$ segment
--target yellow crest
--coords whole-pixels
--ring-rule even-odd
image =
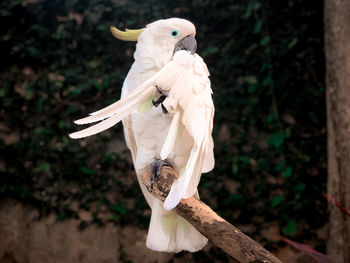
[[[125,41],[138,41],[138,38],[141,33],[144,29],[137,29],[135,30],[125,29],[125,31],[122,31],[118,29],[115,27],[111,26],[110,29],[114,37],[115,37],[118,39]]]

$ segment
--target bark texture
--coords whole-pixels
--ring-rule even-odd
[[[268,263],[281,263],[281,261],[274,256],[259,244],[244,234],[239,230],[218,215],[208,206],[201,201],[194,197],[186,199],[182,199],[176,208],[177,213],[188,221],[201,233],[205,236],[215,245],[221,248],[226,253],[240,262],[253,263],[265,262]],[[142,175],[142,182],[153,195],[160,200],[164,201],[170,190],[172,184],[177,177],[176,173],[171,167],[163,166],[162,168],[160,177],[156,180],[152,190],[150,188],[150,175],[151,169],[146,173]]]
[[[350,0],[325,0],[324,12],[326,65],[327,128],[328,130],[328,184],[327,188],[328,194],[334,198],[343,205],[346,209],[350,209]],[[342,263],[350,262],[350,219],[332,204],[329,204],[330,219],[329,238],[327,246],[327,254],[337,262]]]

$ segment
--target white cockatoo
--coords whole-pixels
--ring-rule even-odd
[[[134,56],[135,60],[124,82],[121,99],[105,108],[93,113],[88,117],[76,121],[77,125],[101,121],[93,126],[69,135],[76,139],[92,135],[108,129],[122,120],[124,125],[124,131],[127,144],[131,152],[138,180],[142,190],[152,210],[152,214],[146,244],[149,248],[157,251],[176,252],[183,250],[196,251],[202,248],[207,243],[207,239],[202,235],[190,224],[172,209],[184,198],[188,198],[194,195],[198,197],[197,187],[202,173],[210,171],[214,166],[212,131],[214,111],[214,106],[212,100],[208,69],[202,59],[196,53],[195,28],[193,24],[187,20],[175,18],[159,20],[148,25],[145,29],[120,31],[112,26],[112,34],[122,40],[137,41],[136,50]],[[180,176],[173,184],[169,194],[164,203],[152,196],[141,182],[141,175],[148,167],[152,164],[155,179],[162,165],[171,165]]]

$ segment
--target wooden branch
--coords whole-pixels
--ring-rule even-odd
[[[177,213],[180,215],[193,225],[199,232],[205,236],[215,245],[221,248],[226,253],[240,262],[253,263],[263,262],[270,263],[281,263],[281,261],[274,256],[260,245],[218,215],[208,206],[201,201],[194,197],[186,199],[182,199],[176,208]],[[150,179],[151,169],[142,175],[142,181],[150,193],[151,193],[157,198],[164,201],[168,194],[172,184],[178,176],[172,168],[164,165],[162,168],[160,177],[156,180],[153,186],[153,190],[150,189]]]

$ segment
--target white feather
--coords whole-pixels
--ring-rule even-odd
[[[210,86],[207,69],[201,58],[196,55],[192,56],[185,52],[179,51],[174,56],[174,61],[183,67],[183,71],[179,78],[174,82],[174,87],[170,89],[168,98],[172,98],[178,101],[178,105],[183,111],[181,121],[185,128],[193,139],[194,143],[184,172],[174,183],[169,194],[164,203],[164,208],[167,210],[173,209],[180,202],[182,198],[188,198],[195,194],[200,178],[202,172],[211,170],[214,164],[213,151],[213,145],[211,136],[214,111],[214,106],[211,97],[212,92]]]
[[[155,89],[153,85],[148,81],[122,99],[96,112],[90,114],[91,116],[81,119],[75,121],[76,124],[86,124],[96,122],[110,117],[123,111],[131,109],[135,109],[142,103],[149,98]]]
[[[131,109],[131,108],[136,109],[139,105],[145,101],[153,94],[155,90],[154,86],[161,86],[163,90],[167,90],[170,88],[171,84],[181,73],[181,68],[175,63],[171,61],[160,71],[143,83],[142,84],[120,100],[98,111],[91,113],[90,112],[90,116],[75,121],[76,124],[86,124],[96,122],[110,117],[123,111]]]
[[[180,119],[181,115],[179,111],[177,111],[173,117],[170,127],[168,131],[168,134],[163,145],[160,155],[161,159],[164,160],[168,158],[169,154],[173,151],[176,140],[178,130],[179,126]]]
[[[155,90],[154,86],[160,86],[162,89],[170,91],[167,99],[172,99],[178,102],[180,108],[183,113],[181,116],[179,109],[174,115],[166,138],[160,153],[161,159],[166,159],[172,151],[174,147],[180,119],[186,129],[193,138],[194,144],[184,174],[174,183],[168,196],[164,203],[164,208],[169,210],[175,207],[181,200],[185,196],[189,197],[195,193],[201,174],[203,170],[207,171],[213,166],[212,149],[213,145],[211,136],[214,108],[211,98],[210,82],[207,73],[207,68],[198,55],[193,56],[185,51],[179,51],[174,56],[173,60],[169,63],[160,71],[124,97],[120,100],[105,108],[96,112],[91,116],[75,121],[79,124],[88,123],[104,120],[93,126],[70,135],[71,138],[80,138],[92,135],[108,129],[126,117],[151,95]],[[203,165],[203,161],[208,161],[209,164]]]
[[[151,195],[140,181],[140,176],[143,170],[155,159],[160,157],[175,158],[170,159],[178,173],[181,168],[186,165],[185,171],[174,184],[166,201],[166,208],[173,208],[181,199],[194,195],[198,197],[197,187],[201,173],[210,170],[214,166],[213,153],[213,145],[211,135],[214,107],[212,103],[209,74],[203,60],[197,55],[191,55],[184,51],[177,51],[173,57],[173,47],[177,40],[169,37],[169,29],[178,29],[181,37],[189,35],[195,35],[195,27],[189,22],[182,19],[173,18],[154,22],[146,27],[139,37],[136,51],[134,55],[135,61],[124,82],[122,93],[122,99],[103,109],[93,113],[89,117],[78,120],[77,124],[101,122],[84,130],[71,134],[71,138],[79,138],[98,133],[112,126],[123,119],[125,135],[128,146],[131,150],[135,167],[142,191],[152,209],[152,214],[146,246],[157,251],[177,252],[183,250],[196,251],[202,248],[208,240],[191,225],[173,211],[166,211],[160,201]],[[149,98],[148,94],[154,89],[155,84],[164,90],[169,90],[169,95],[178,99],[181,116],[175,114],[171,123],[168,116],[164,116],[159,108],[140,113],[135,113],[138,105]],[[176,140],[179,126],[184,126],[183,132],[179,136],[182,140]],[[165,34],[168,38],[162,38]],[[198,129],[204,132],[198,133]]]
[[[73,139],[77,139],[87,137],[101,132],[113,126],[124,118],[128,116],[131,112],[127,111],[120,114],[117,114],[95,125],[85,129],[78,132],[73,133],[68,136]]]
[[[182,198],[188,198],[192,196],[197,190],[197,186],[199,182],[201,172],[203,164],[203,154],[205,145],[203,145],[205,138],[198,140],[202,142],[200,145],[194,145],[190,155],[190,157],[186,165],[186,168],[183,174],[174,182],[168,195],[164,202],[164,207],[166,210],[170,210],[176,207]],[[186,195],[189,189],[189,185],[191,181],[195,181],[191,187],[194,190],[191,190],[189,195]],[[196,176],[196,180],[193,180]]]

